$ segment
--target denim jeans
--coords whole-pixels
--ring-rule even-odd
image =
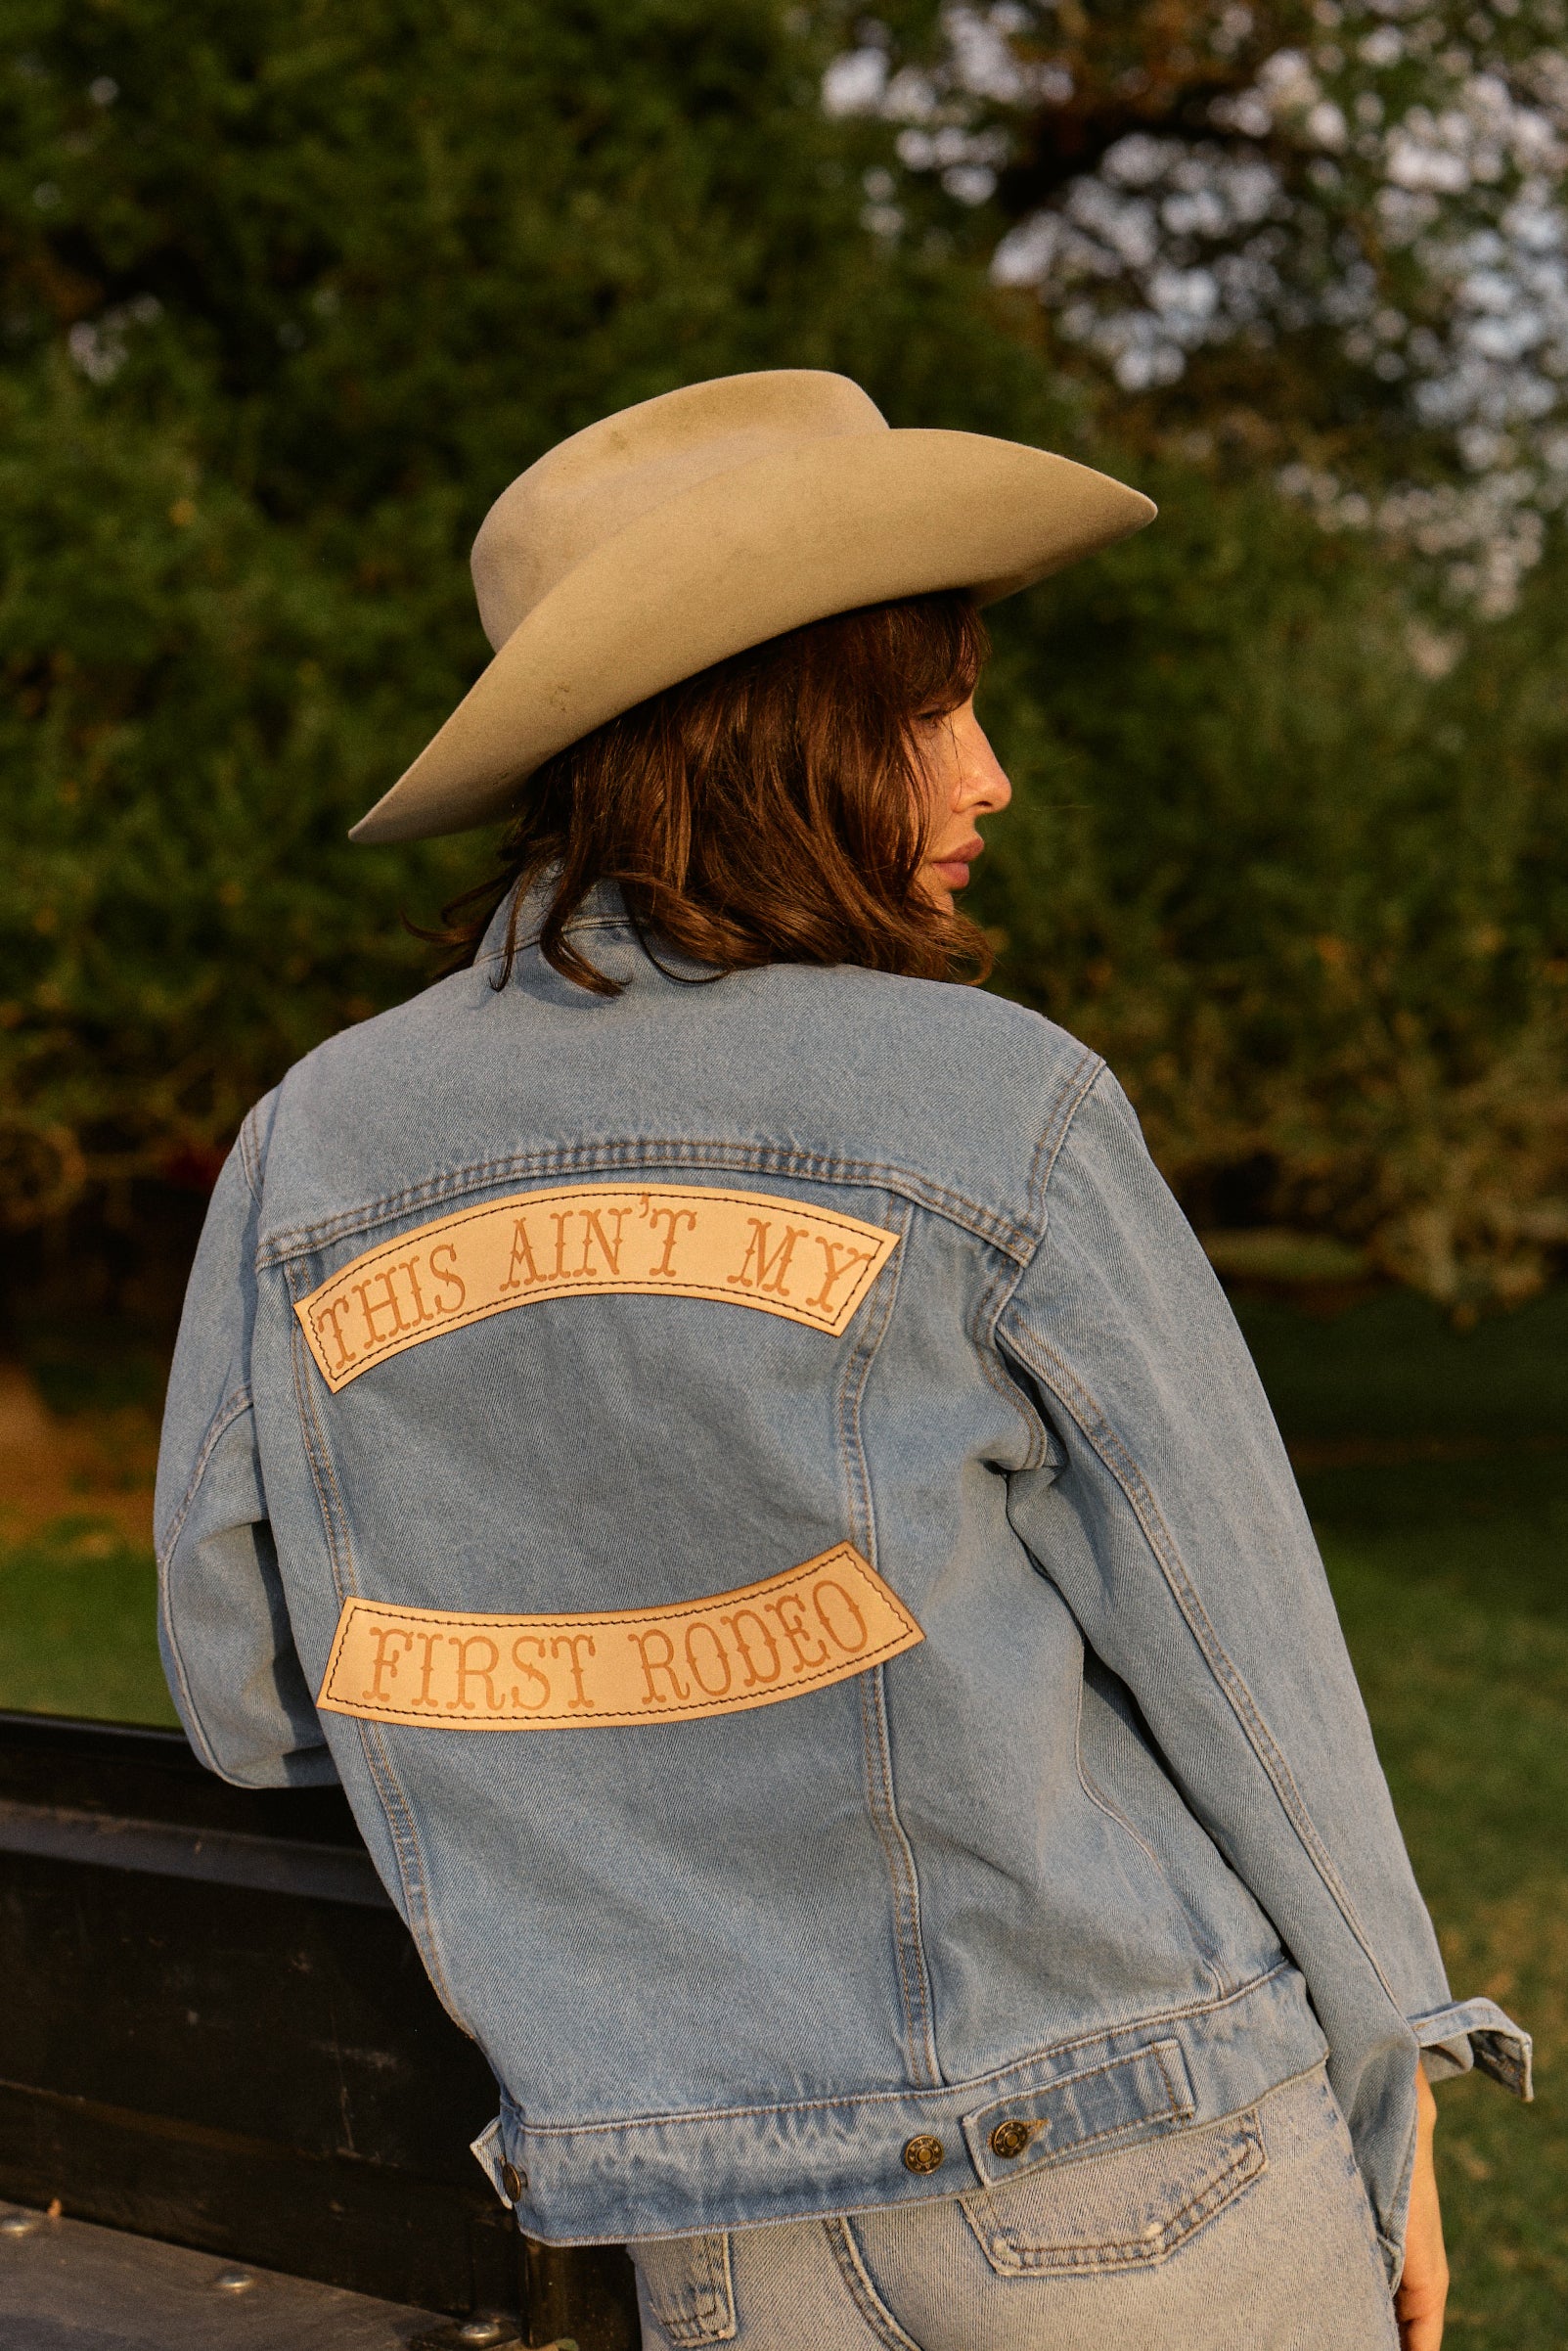
[[[1108,2152],[1038,2167],[1012,2183],[963,2195],[830,2219],[634,2244],[646,2351],[684,2351],[730,2342],[747,2351],[1395,2351],[1398,2330],[1368,2203],[1343,2119],[1321,2068],[1283,2084],[1251,2108],[1206,2125]]]

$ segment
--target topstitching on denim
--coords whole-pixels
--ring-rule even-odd
[[[158,1612],[165,1653],[175,1668],[187,1733],[202,1762],[215,1772],[218,1768],[217,1752],[204,1725],[202,1708],[198,1704],[176,1622],[172,1569],[179,1538],[190,1509],[200,1489],[212,1454],[230,1427],[250,1409],[249,1391],[244,1388],[216,1416],[201,1451],[185,1494],[158,1554],[159,1577]]]
[[[158,1563],[165,1568],[177,1545],[190,1510],[198,1494],[216,1447],[234,1422],[253,1409],[249,1384],[245,1384],[231,1394],[216,1410],[197,1454],[186,1488],[157,1548]]]
[[[936,1213],[1026,1263],[1039,1235],[1015,1220],[919,1173],[890,1162],[719,1140],[624,1137],[571,1145],[554,1145],[461,1166],[306,1225],[280,1229],[261,1236],[255,1256],[257,1267],[285,1262],[348,1236],[392,1223],[412,1209],[511,1181],[583,1172],[634,1172],[641,1168],[682,1168],[746,1171],[812,1182],[889,1191]]]
[[[785,2123],[798,2116],[907,2104],[913,2101],[974,2097],[1036,2067],[1069,2057],[1079,2049],[1125,2042],[1135,2056],[1160,2028],[1219,2015],[1296,1972],[1286,1960],[1257,1972],[1222,1996],[1171,2005],[1114,2025],[1100,2025],[1015,2055],[1002,2065],[918,2090],[865,2088],[839,2096],[806,2099],[771,2099],[720,2106],[696,2106],[588,2117],[560,2122],[526,2113],[503,2093],[503,2111],[510,2110],[530,2139],[569,2138],[686,2123],[700,2124],[769,2118]]]
[[[1242,1676],[1226,1650],[1188,1575],[1134,1456],[1060,1357],[1016,1315],[1010,1343],[1071,1417],[1123,1490],[1147,1544],[1214,1676],[1265,1771],[1297,1836],[1397,2012],[1399,2008],[1383,1969],[1284,1759]]]
[[[1082,1735],[1084,1685],[1080,1683],[1074,1743],[1077,1776],[1086,1797],[1139,1846],[1161,1878],[1186,1921],[1201,1964],[1218,1997],[1223,1997],[1227,1989],[1226,1979],[1215,1965],[1215,1949],[1161,1858],[1122,1810],[1087,1770],[1082,1751]]]
[[[338,1606],[357,1591],[350,1523],[338,1488],[320,1413],[316,1385],[310,1376],[310,1358],[296,1319],[291,1318],[289,1339],[292,1383],[304,1450],[318,1503],[333,1578],[334,1597]]]
[[[399,1781],[381,1724],[360,1721],[355,1724],[394,1848],[403,1894],[403,1916],[418,1945],[431,1983],[451,2018],[470,2039],[476,2038],[450,1986],[429,1896],[428,1872],[425,1862],[414,1814]]]
[[[858,2314],[886,2351],[920,2351],[920,2347],[893,2316],[877,2292],[867,2268],[849,2215],[829,2220],[823,2224],[837,2266]]]
[[[936,2047],[929,1969],[921,1934],[918,1876],[914,1850],[898,1812],[886,1720],[885,1682],[880,1665],[862,1676],[861,1695],[867,1803],[887,1864],[894,1916],[894,1933],[910,2066],[917,2082],[940,2083],[943,2074]],[[862,1406],[878,1351],[893,1317],[914,1210],[906,1201],[898,1218],[899,1244],[881,1271],[862,1318],[858,1338],[846,1358],[839,1383],[837,1416],[846,1484],[846,1516],[862,1552],[874,1569],[877,1559],[875,1496],[861,1424]]]
[[[1084,1048],[1082,1057],[1063,1082],[1040,1132],[1027,1180],[1028,1221],[1038,1243],[1045,1229],[1049,1189],[1059,1154],[1083,1102],[1106,1066],[1102,1057]]]

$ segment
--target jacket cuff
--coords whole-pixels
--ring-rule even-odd
[[[1420,2061],[1429,2081],[1437,2081],[1477,2068],[1493,2077],[1525,2102],[1533,2099],[1531,2036],[1520,2028],[1491,1999],[1479,1998],[1447,2006],[1410,2020],[1422,2054]]]

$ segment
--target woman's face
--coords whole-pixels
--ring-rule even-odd
[[[975,820],[1008,807],[1012,790],[975,714],[972,698],[955,711],[915,721],[914,742],[926,786],[929,826],[927,849],[919,871],[920,887],[941,912],[953,913],[956,895],[970,880],[970,865],[984,850]]]

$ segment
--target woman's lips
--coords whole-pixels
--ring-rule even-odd
[[[950,890],[961,890],[969,882],[971,863],[983,852],[984,843],[976,836],[943,859],[933,860],[930,869],[940,880],[943,886]]]

